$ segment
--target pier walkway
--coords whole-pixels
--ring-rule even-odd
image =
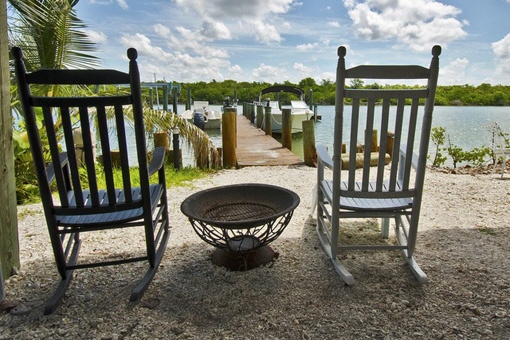
[[[246,116],[237,115],[237,146],[236,150],[237,164],[239,168],[250,166],[265,166],[288,165],[303,165],[304,161],[288,149],[283,147],[280,142],[268,135],[262,130],[253,125]]]

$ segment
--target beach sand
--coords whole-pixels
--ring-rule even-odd
[[[43,304],[56,286],[58,278],[40,204],[19,207],[19,223],[22,264],[19,273],[5,281],[6,301],[16,308],[0,313],[0,339],[352,339],[510,339],[510,173],[501,181],[499,174],[449,174],[431,170],[427,172],[415,259],[431,280],[428,284],[418,285],[398,251],[367,252],[355,251],[343,254],[342,260],[357,280],[354,286],[344,285],[320,246],[315,230],[316,220],[311,211],[316,169],[303,166],[280,167],[253,167],[236,170],[223,170],[206,178],[193,181],[189,187],[168,188],[171,226],[170,240],[159,271],[140,302],[129,302],[130,290],[145,271],[145,263],[76,271],[74,279],[61,305],[54,315],[43,317]],[[280,256],[270,264],[246,272],[232,272],[212,264],[210,258],[214,248],[204,242],[196,235],[187,219],[180,211],[181,202],[192,193],[208,188],[236,183],[265,183],[285,187],[297,193],[301,201],[285,231],[270,245]],[[83,235],[84,245],[81,253],[84,259],[107,255],[117,250],[127,253],[143,251],[143,240],[132,230],[122,233],[108,232]],[[87,247],[88,240],[95,246]]]

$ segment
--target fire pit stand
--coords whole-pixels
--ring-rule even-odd
[[[231,270],[248,270],[272,261],[278,255],[267,245],[281,234],[292,218],[293,212],[300,202],[299,196],[290,190],[276,186],[261,184],[238,184],[218,187],[201,191],[189,196],[181,205],[181,211],[188,217],[191,224],[197,234],[201,239],[217,248],[212,256],[212,262],[217,265],[225,267]]]

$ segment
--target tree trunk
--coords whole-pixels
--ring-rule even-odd
[[[7,33],[7,22],[6,1],[0,0],[0,81],[1,85],[0,102],[0,163],[1,169],[0,192],[0,229],[0,260],[2,267],[4,278],[9,278],[12,274],[13,267],[20,267],[18,231],[17,226],[17,206],[15,186],[15,175],[12,136],[13,137],[12,125],[13,126],[10,108],[10,83],[8,42]]]

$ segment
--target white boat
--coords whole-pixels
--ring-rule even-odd
[[[309,109],[304,99],[304,93],[301,89],[294,87],[281,85],[283,86],[274,86],[263,89],[260,93],[258,103],[264,106],[270,105],[271,109],[272,121],[271,128],[273,133],[282,133],[282,109],[291,109],[291,118],[292,124],[291,129],[293,134],[302,132],[302,121],[309,120],[314,118],[314,112]],[[292,100],[290,101],[290,105],[281,105],[278,101],[268,100],[264,101],[262,95],[273,92],[289,92],[297,95],[300,99]]]
[[[195,101],[192,109],[184,111],[181,116],[198,127],[204,130],[221,129],[221,119],[222,117],[221,112],[210,109],[208,101]]]

